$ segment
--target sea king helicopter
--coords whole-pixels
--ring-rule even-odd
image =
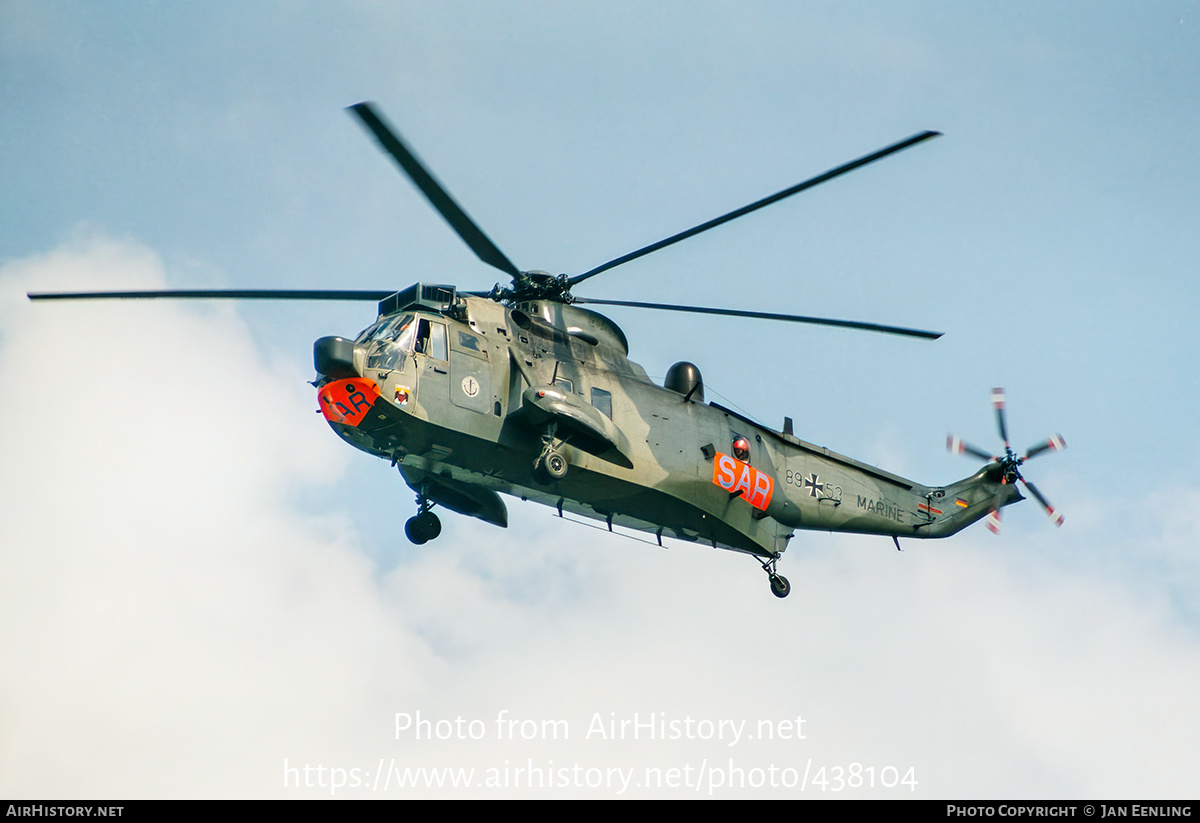
[[[378,318],[354,338],[323,337],[313,344],[318,406],[334,432],[354,447],[391,462],[416,494],[417,513],[405,523],[405,534],[416,545],[435,539],[442,529],[435,506],[506,528],[508,516],[502,493],[557,509],[653,535],[747,553],[761,563],[776,597],[786,597],[791,587],[776,567],[796,529],[861,533],[908,538],[946,538],[982,518],[997,532],[1002,508],[1024,498],[1015,484],[1020,480],[1060,526],[1063,518],[1019,470],[1028,458],[1066,446],[1058,434],[1018,455],[1009,446],[1002,389],[992,393],[1004,453],[997,456],[951,436],[947,447],[987,462],[968,478],[942,486],[925,486],[795,437],[790,417],[778,432],[716,403],[706,403],[702,373],[688,361],[673,364],[660,387],[630,358],[627,337],[613,321],[583,305],[608,305],[808,323],[936,340],[938,333],[880,324],[761,312],[578,297],[571,289],[592,277],[940,135],[932,130],[919,133],[719,217],[573,276],[520,269],[491,241],[368,102],[349,108],[479,259],[512,278],[486,292],[460,290],[452,285],[419,283],[400,291],[281,290],[189,290],[29,294],[32,300],[96,298],[213,298],[377,301]]]

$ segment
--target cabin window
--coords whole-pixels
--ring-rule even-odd
[[[591,401],[592,405],[603,413],[607,417],[612,418],[612,396],[610,392],[599,388],[593,387],[591,390]]]
[[[487,354],[482,344],[481,338],[476,335],[460,330],[457,336],[457,348],[468,350],[482,354]]]
[[[574,384],[571,379],[560,375],[569,368],[568,364],[560,361],[555,364],[554,373],[552,379],[552,385],[556,386],[567,394],[574,394]]]

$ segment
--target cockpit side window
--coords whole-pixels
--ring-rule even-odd
[[[419,354],[424,354],[433,359],[445,361],[448,357],[446,330],[445,324],[423,318],[419,320],[416,336],[415,351]]]

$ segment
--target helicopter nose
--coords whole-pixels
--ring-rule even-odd
[[[334,379],[339,379],[360,376],[355,367],[354,360],[355,345],[353,341],[340,337],[333,336],[318,339],[314,344],[314,365],[318,373]]]

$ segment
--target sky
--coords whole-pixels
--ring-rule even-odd
[[[1195,798],[1200,750],[1200,440],[1196,434],[1200,221],[1200,2],[984,3],[586,2],[0,3],[0,380],[8,388],[0,428],[0,796],[42,798],[408,797]],[[503,276],[477,261],[343,108],[372,99],[477,222],[519,267],[575,274],[927,128],[945,136],[587,282],[580,295],[811,314],[945,331],[935,343],[844,330],[611,309],[638,360],[656,380],[678,359],[698,363],[710,398],[778,428],[791,415],[798,436],[924,483],[948,483],[978,468],[943,447],[948,431],[990,450],[999,444],[988,394],[1003,385],[1016,449],[1061,432],[1070,448],[1028,463],[1024,472],[1066,517],[1058,530],[1033,500],[1007,509],[999,538],[978,525],[944,542],[799,532],[780,564],[793,593],[776,600],[753,559],[675,541],[663,549],[570,522],[513,499],[506,531],[446,513],[440,539],[416,548],[402,536],[414,497],[389,465],[343,445],[316,412],[310,345],[321,335],[351,336],[375,319],[367,304],[29,303],[26,291],[197,287],[400,289],[420,280],[485,290]]]

